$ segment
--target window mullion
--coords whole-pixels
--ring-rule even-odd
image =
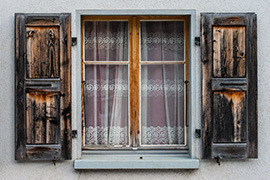
[[[131,58],[130,69],[131,67],[130,74],[130,108],[130,124],[131,146],[135,147],[139,145],[139,137],[140,132],[139,121],[139,104],[140,106],[139,99],[139,85],[140,81],[139,58],[139,21],[136,17],[132,17],[132,21],[131,26],[132,26],[131,39],[132,42],[131,47],[132,49],[131,54]]]

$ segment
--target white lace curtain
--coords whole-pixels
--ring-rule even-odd
[[[85,105],[85,141],[86,145],[124,145],[128,144],[128,89],[129,85],[128,78],[128,67],[125,65],[85,65],[85,97],[84,101]],[[183,144],[184,108],[184,65],[179,64],[177,65],[141,65],[141,130],[142,134],[141,139],[142,144]],[[85,61],[128,61],[128,26],[127,22],[85,22]],[[141,40],[141,57],[142,61],[178,61],[184,59],[184,39],[183,34],[184,30],[182,22],[141,22],[141,29],[142,33]]]
[[[128,67],[125,65],[85,65],[85,100],[84,98],[85,105],[85,145],[124,145],[128,143],[127,129],[128,119]],[[86,61],[128,61],[128,29],[127,22],[85,22],[85,57]]]
[[[172,64],[170,65],[141,65],[141,100],[142,104],[141,111],[142,144],[184,144],[184,134],[183,130],[184,122],[184,64]],[[184,30],[183,22],[178,22],[164,21],[162,22],[142,22],[141,25],[142,30],[141,47],[141,57],[142,61],[184,61]]]

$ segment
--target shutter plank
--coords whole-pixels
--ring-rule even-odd
[[[253,158],[258,158],[258,134],[257,130],[258,126],[257,118],[257,100],[258,96],[257,87],[257,18],[255,14],[253,14],[249,16],[248,21],[248,26],[253,28],[249,31],[248,30],[247,37],[248,41],[246,42],[247,44],[247,51],[249,52],[253,52],[247,54],[247,58],[250,59],[247,64],[247,68],[249,69],[248,76],[249,76],[248,81],[249,84],[248,89],[248,116],[250,120],[248,122],[248,153],[248,157]]]
[[[29,26],[33,27],[38,26],[36,27],[49,26],[60,26],[59,14],[55,14],[51,13],[52,14],[43,14],[45,15],[39,14],[40,15],[34,14],[27,14],[27,17],[25,19],[25,26]]]
[[[245,92],[214,92],[213,111],[214,112],[213,119],[214,132],[213,141],[214,143],[219,142],[246,142],[246,109]]]
[[[202,119],[203,141],[203,158],[236,158],[240,159],[257,157],[257,60],[256,15],[253,13],[240,14],[204,13],[201,16],[201,31],[202,43],[201,47],[202,57]]]
[[[49,93],[34,92],[30,93],[27,93],[26,96],[27,111],[26,112],[27,135],[27,144],[51,144],[59,142],[59,134],[60,124],[59,120],[60,116],[59,105],[59,93]]]
[[[203,157],[206,158],[211,158],[212,137],[213,135],[213,128],[211,120],[212,108],[208,105],[212,103],[212,96],[211,89],[211,83],[210,83],[212,76],[212,66],[208,66],[207,64],[211,64],[213,60],[212,59],[212,52],[211,45],[212,41],[211,38],[211,34],[208,33],[212,30],[211,21],[211,15],[205,16],[201,15],[201,48],[201,56],[203,64],[202,73],[203,80],[202,87],[202,120],[203,118],[202,125],[202,130],[203,152]]]
[[[40,146],[32,145],[28,145],[27,144],[26,149],[27,158],[33,160],[58,160],[62,158],[61,155],[61,146],[59,145],[38,145]]]
[[[218,26],[214,26],[213,29],[213,51],[214,67],[213,74],[214,72],[214,77],[245,77],[245,27],[231,27],[223,26],[225,27]]]
[[[62,124],[61,125],[62,129],[61,130],[61,134],[63,138],[61,140],[63,145],[62,148],[62,156],[66,159],[71,159],[71,99],[71,88],[70,84],[71,80],[71,29],[70,24],[71,20],[69,15],[64,14],[60,14],[60,22],[63,26],[61,33],[61,37],[60,41],[64,41],[66,43],[61,43],[60,47],[62,56],[61,57],[60,61],[61,65],[61,76],[62,80],[61,95],[62,93],[63,97],[61,100],[61,106],[60,106],[62,110],[61,116],[61,120]]]
[[[54,94],[49,94],[47,97],[47,114],[46,116],[47,120],[47,124],[46,131],[47,129],[46,136],[46,143],[50,144],[59,143],[60,125],[60,95],[57,93],[52,93]]]
[[[245,143],[226,143],[222,144],[222,143],[217,144],[213,143],[211,151],[212,151],[212,156],[214,157],[218,157],[221,159],[243,159],[247,158],[247,147],[246,149],[247,144]]]
[[[25,65],[24,61],[25,59],[25,55],[24,53],[26,49],[25,36],[25,30],[24,26],[25,16],[21,14],[16,14],[15,23],[15,77],[15,85],[16,89],[15,100],[15,118],[16,116],[15,127],[16,131],[15,136],[15,159],[18,160],[25,160],[26,158],[26,147],[24,139],[26,138],[25,135],[25,127],[24,118],[17,118],[20,117],[24,117],[25,115],[25,107],[24,86],[24,71]]]

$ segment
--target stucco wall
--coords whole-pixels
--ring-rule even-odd
[[[269,41],[270,35],[266,29],[270,29],[270,0],[248,0],[244,1],[238,0],[217,0],[213,1],[205,0],[142,0],[99,0],[95,1],[87,0],[53,0],[40,1],[26,0],[22,1],[8,0],[0,0],[0,53],[0,92],[1,96],[0,101],[0,179],[100,179],[131,179],[190,179],[270,179],[270,133],[269,129],[270,125],[270,113],[268,106],[270,103],[270,79],[270,59],[268,55],[270,51]],[[220,167],[213,161],[200,160],[200,169],[196,170],[123,170],[75,171],[73,168],[73,161],[57,162],[55,167],[52,162],[19,163],[14,160],[14,13],[20,12],[35,13],[43,13],[48,12],[53,13],[68,12],[72,13],[72,36],[76,36],[76,10],[80,9],[196,9],[196,31],[195,35],[199,36],[199,17],[200,12],[256,12],[258,21],[258,81],[258,116],[259,142],[259,157],[257,160],[235,161],[222,161]],[[200,158],[201,148],[200,139],[196,139],[196,156]],[[76,146],[73,142],[73,157],[76,158]],[[196,57],[199,62],[199,49],[197,46],[196,51]],[[73,60],[75,60],[76,54],[76,48],[73,48]],[[197,119],[196,127],[200,128],[200,119]],[[197,87],[200,88],[199,82]]]

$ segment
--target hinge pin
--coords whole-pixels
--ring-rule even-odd
[[[201,138],[201,129],[195,129],[195,137],[197,138]]]
[[[195,45],[200,46],[200,37],[195,37]]]

